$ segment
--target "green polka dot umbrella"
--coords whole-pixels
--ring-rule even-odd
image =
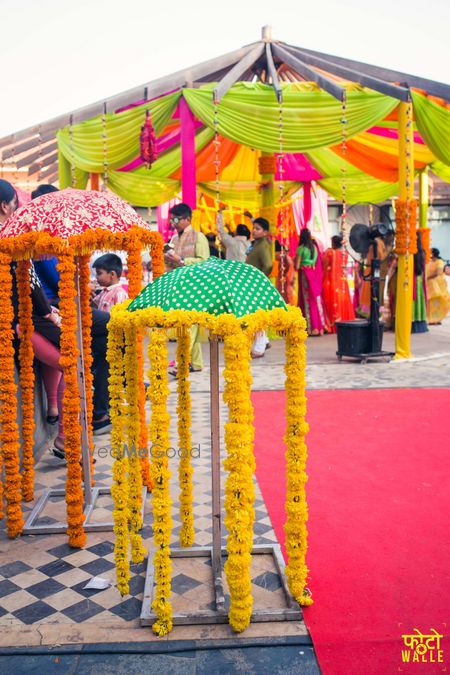
[[[129,307],[129,312],[150,307],[160,307],[164,310],[194,310],[216,315],[226,313],[233,314],[238,318],[255,312],[259,309],[287,308],[285,302],[275,287],[263,273],[251,265],[239,262],[212,257],[202,263],[181,267],[164,274],[148,285],[134,300]]]

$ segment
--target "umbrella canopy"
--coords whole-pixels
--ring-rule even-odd
[[[233,314],[238,318],[255,312],[259,309],[287,308],[283,298],[265,275],[253,266],[244,263],[212,257],[202,263],[178,268],[164,274],[146,287],[129,306],[129,311],[154,307],[161,307],[164,311],[180,309],[190,311],[200,311],[215,315],[226,313]]]
[[[113,232],[126,232],[133,226],[139,226],[149,230],[147,223],[135,212],[133,208],[116,195],[111,193],[70,189],[45,194],[19,208],[6,222],[0,233],[0,238],[12,238],[28,232],[46,232],[55,237],[66,239],[92,229],[101,229]]]

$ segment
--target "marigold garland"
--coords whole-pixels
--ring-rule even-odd
[[[421,234],[422,246],[425,252],[426,262],[429,262],[431,258],[431,228],[426,227],[422,227],[418,230]]]
[[[250,347],[253,334],[270,326],[280,334],[286,335],[286,354],[287,430],[285,440],[287,448],[286,547],[289,559],[286,570],[290,590],[301,605],[311,604],[312,599],[305,585],[308,572],[305,562],[307,542],[307,509],[305,496],[306,472],[306,447],[304,438],[308,428],[304,418],[306,405],[304,372],[306,363],[304,342],[306,338],[305,322],[299,309],[295,307],[265,311],[261,310],[239,319],[227,314],[216,316],[194,311],[175,310],[167,312],[155,307],[129,313],[126,303],[114,309],[110,326],[123,329],[132,322],[138,330],[147,326],[151,327],[149,348],[150,370],[150,398],[152,410],[150,437],[153,448],[159,448],[153,466],[154,489],[153,498],[155,544],[158,548],[154,559],[156,591],[153,609],[158,617],[152,629],[159,635],[165,635],[172,627],[172,611],[170,603],[170,538],[171,526],[169,482],[170,476],[166,451],[169,446],[169,416],[167,412],[167,357],[166,330],[175,328],[180,335],[186,334],[191,325],[199,324],[214,334],[224,336],[225,369],[224,374],[226,384],[224,398],[229,407],[229,419],[225,427],[227,454],[225,467],[229,473],[226,485],[226,525],[229,531],[227,544],[228,559],[225,565],[231,600],[229,619],[234,631],[243,631],[250,621],[252,608],[250,571],[254,516],[254,493],[253,476],[255,465],[253,450],[254,437],[252,404],[250,398],[251,377],[250,370]],[[186,417],[179,428],[179,434],[186,437],[191,421]],[[181,353],[177,357],[181,381],[186,365]]]
[[[88,425],[88,436],[90,452],[91,480],[91,484],[95,485],[94,476],[94,446],[92,430],[93,412],[93,387],[92,364],[93,361],[91,343],[92,313],[90,301],[90,256],[87,255],[78,257],[78,266],[80,297],[80,305],[82,328],[82,336],[84,367],[84,375],[87,419]]]
[[[13,309],[10,300],[12,296],[12,279],[10,269],[10,258],[0,254],[0,285],[4,299],[4,304],[0,313],[0,439],[4,470],[4,482],[3,491],[6,502],[6,525],[8,537],[13,538],[22,532],[24,523],[21,507],[21,484],[19,450],[19,432],[16,420],[17,410],[17,388],[14,377],[14,349],[12,344],[13,334],[12,328],[13,316]]]
[[[81,456],[80,398],[77,374],[77,361],[79,353],[76,342],[77,324],[75,276],[76,268],[73,257],[68,254],[58,256],[58,270],[60,274],[59,289],[60,309],[63,320],[61,326],[60,351],[61,355],[60,362],[64,369],[65,387],[63,402],[64,414],[65,453],[67,462],[66,497],[67,509],[67,531],[69,538],[69,545],[75,548],[80,548],[85,545],[86,537],[83,526],[85,517],[83,511],[83,495],[80,464]]]
[[[286,357],[285,364],[287,401],[286,406],[286,417],[287,425],[284,440],[286,444],[286,460],[287,480],[286,509],[287,519],[284,527],[286,535],[286,548],[288,559],[286,574],[290,591],[296,600],[303,606],[312,604],[312,598],[306,587],[308,571],[305,561],[308,535],[306,525],[308,514],[305,487],[307,481],[306,466],[307,450],[305,440],[309,427],[305,420],[306,414],[306,396],[305,392],[306,354],[305,342],[307,335],[305,325],[300,323],[291,327],[286,336]]]
[[[250,357],[251,346],[249,336],[243,332],[224,337],[224,351],[225,367],[224,372],[225,386],[223,398],[229,409],[228,421],[225,425],[225,440],[227,455],[224,466],[228,473],[225,490],[225,524],[228,530],[227,546],[228,558],[224,566],[230,593],[229,622],[235,632],[242,632],[250,623],[253,603],[251,587],[251,553],[253,544],[254,504],[255,496],[253,478],[255,463],[253,447],[254,436],[253,419],[253,409],[250,397],[251,384]]]
[[[179,462],[180,507],[179,505],[180,519],[182,525],[179,538],[181,547],[189,547],[193,545],[194,541],[193,493],[192,484],[193,469],[191,462],[191,406],[189,372],[190,346],[190,335],[186,328],[179,332],[178,337],[176,359],[178,372],[177,383],[177,398],[178,440],[182,455]]]
[[[168,362],[167,339],[165,331],[154,327],[150,332],[148,355],[150,363],[149,377],[150,381],[149,396],[151,403],[150,438],[153,450],[152,474],[154,484],[152,497],[154,520],[154,542],[156,549],[153,561],[155,572],[155,587],[152,608],[158,618],[151,628],[156,635],[163,636],[172,630],[172,606],[170,602],[171,588],[171,575],[170,542],[172,526],[170,488],[169,490],[170,475],[167,451],[170,446],[170,418],[167,408],[167,400],[169,392],[167,368]]]
[[[396,203],[395,217],[396,223],[396,234],[395,232],[396,241],[395,252],[400,255],[405,255],[409,253],[413,254],[417,252],[417,239],[416,235],[417,215],[417,200],[409,200],[407,201],[398,199]]]
[[[138,400],[140,424],[139,443],[139,447],[144,453],[140,458],[140,463],[143,483],[150,491],[153,486],[151,476],[150,465],[148,453],[148,430],[147,426],[145,405],[146,401],[146,392],[144,380],[144,351],[142,330],[138,330],[137,337]],[[136,236],[130,235],[127,250],[129,274],[129,296],[132,300],[140,293],[142,285],[142,261],[141,254],[142,248],[140,240]]]
[[[140,421],[138,399],[138,370],[137,347],[137,329],[130,321],[125,330],[125,342],[126,346],[124,359],[126,388],[127,410],[127,436],[128,458],[128,515],[130,526],[131,558],[133,563],[139,563],[143,561],[147,552],[142,543],[142,538],[140,532],[142,525],[141,509],[142,505],[142,480],[140,459],[142,450],[146,452],[147,448],[142,449],[139,445],[140,433]]]
[[[20,339],[19,356],[20,370],[19,374],[20,380],[22,416],[22,498],[27,502],[34,498],[34,457],[33,453],[34,439],[34,355],[32,343],[33,326],[32,317],[32,302],[30,294],[30,260],[18,262],[16,273],[19,311]]]
[[[124,404],[124,359],[123,355],[124,341],[124,334],[120,325],[111,321],[109,326],[108,337],[107,357],[110,365],[109,378],[110,412],[112,425],[111,438],[111,444],[112,454],[115,459],[112,472],[113,482],[111,488],[111,492],[114,504],[113,514],[115,539],[114,555],[116,568],[116,576],[118,589],[122,596],[129,594],[129,587],[130,569],[128,555],[129,538],[128,521],[128,482],[127,478],[128,460],[124,453],[124,429],[125,425]],[[116,308],[112,307],[112,318]]]

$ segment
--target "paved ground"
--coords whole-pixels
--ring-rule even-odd
[[[159,641],[139,623],[146,566],[133,566],[130,596],[122,601],[114,586],[102,591],[88,591],[83,587],[92,576],[99,575],[114,583],[113,532],[90,533],[85,551],[75,551],[67,546],[65,534],[28,536],[12,542],[5,537],[4,522],[0,521],[0,672],[51,672],[62,667],[66,673],[116,672],[231,673],[237,672],[318,673],[310,639],[302,622],[254,624],[238,639],[227,626],[177,626],[169,637]],[[416,358],[410,361],[393,362],[375,361],[365,364],[336,361],[336,336],[331,335],[308,340],[307,384],[309,389],[426,387],[450,387],[450,319],[441,326],[431,327],[429,334],[412,336],[412,349]],[[209,367],[191,375],[193,399],[193,440],[203,451],[195,463],[194,503],[197,545],[207,545],[211,542],[209,442]],[[210,570],[207,560],[198,559],[186,568],[175,566],[173,574],[174,606],[207,607],[211,605]],[[253,390],[284,389],[284,342],[272,339],[272,347],[263,358],[252,361]],[[282,606],[283,594],[270,557],[261,556],[252,570],[254,600],[262,606]],[[36,492],[64,484],[66,469],[45,453],[36,469]],[[270,544],[276,539],[257,485],[255,543]],[[111,472],[108,437],[97,439],[96,479],[99,484],[109,485]],[[46,508],[41,522],[51,523],[64,517],[64,504],[54,499]],[[104,496],[96,509],[95,521],[111,521],[111,499]],[[148,504],[143,535],[147,545],[151,547],[151,517]],[[176,403],[176,384],[174,380],[171,384],[170,407],[174,413]],[[180,529],[178,513],[174,507],[173,543]],[[384,349],[393,349],[394,335],[386,333]],[[174,478],[173,497],[177,502],[177,487]],[[205,343],[204,350],[206,364],[208,347]]]

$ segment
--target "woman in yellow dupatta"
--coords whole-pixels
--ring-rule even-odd
[[[440,255],[438,248],[431,248],[431,260],[427,263],[426,270],[427,299],[428,303],[427,319],[429,324],[440,324],[447,315],[450,310],[450,298],[444,273],[445,264]]]

